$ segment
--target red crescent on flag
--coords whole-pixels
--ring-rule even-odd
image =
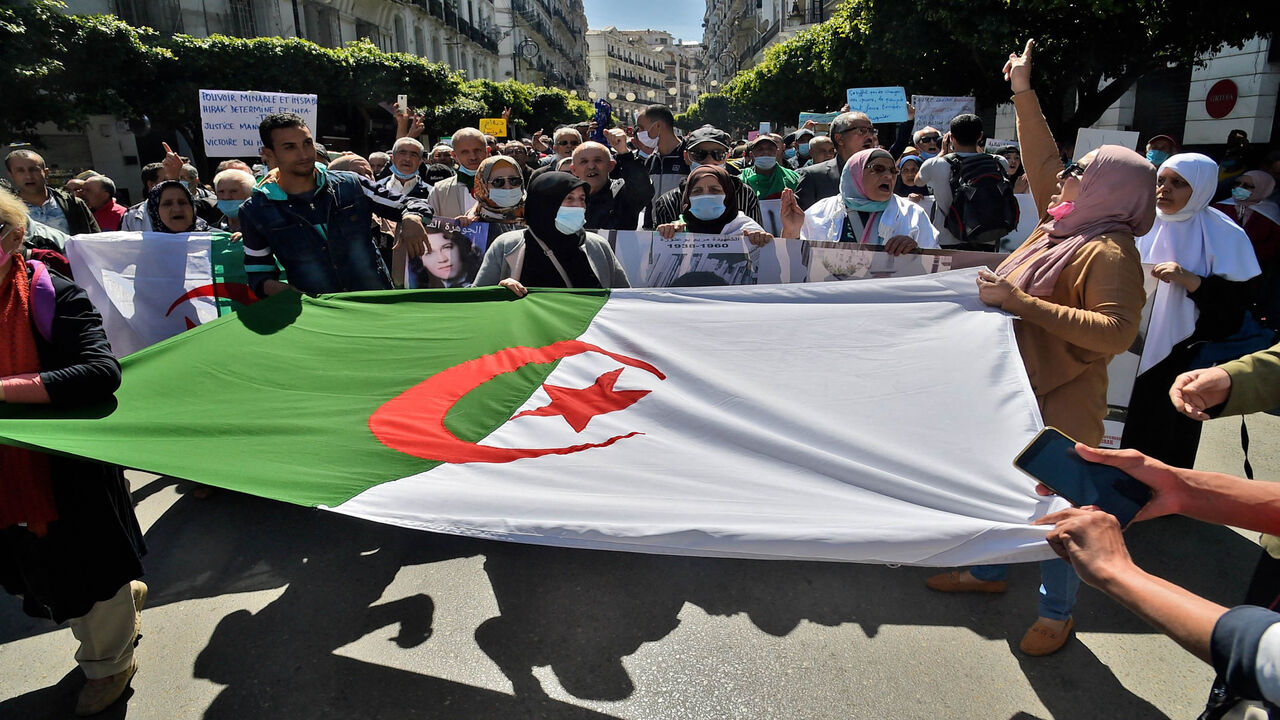
[[[246,283],[213,283],[191,289],[174,301],[166,313],[166,317],[181,304],[197,297],[217,297],[229,299],[247,306],[259,300]]]
[[[456,403],[469,392],[502,374],[514,371],[527,364],[552,362],[563,358],[590,352],[602,354],[628,366],[642,369],[663,380],[666,376],[649,363],[602,349],[594,345],[576,340],[564,340],[540,348],[512,347],[462,363],[436,374],[383,404],[370,417],[368,425],[372,433],[387,447],[423,459],[453,463],[483,462],[498,463],[548,455],[563,455],[611,445],[616,442],[643,433],[635,432],[609,438],[603,442],[556,448],[498,448],[460,440],[446,428],[443,420]]]
[[[246,306],[255,302],[259,299],[248,284],[240,283],[214,283],[208,285],[200,286],[192,289],[175,300],[166,313],[166,318],[181,304],[197,297],[219,297],[228,299]],[[198,326],[190,317],[185,317],[185,323],[188,330]]]

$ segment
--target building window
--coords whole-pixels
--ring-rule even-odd
[[[336,47],[339,43],[338,33],[334,31],[338,27],[337,11],[332,8],[327,8],[309,4],[305,7],[304,15],[307,31],[306,38],[324,47]]]
[[[183,33],[180,0],[116,0],[115,4],[116,14],[129,25],[151,27],[162,33]]]
[[[367,39],[380,49],[387,50],[382,32],[377,25],[361,20],[357,20],[356,25],[356,35],[358,39]]]
[[[250,38],[259,36],[255,20],[252,0],[229,0],[228,5],[231,33],[237,37]]]
[[[396,52],[408,52],[408,42],[405,22],[402,16],[397,15],[394,19],[395,49]]]

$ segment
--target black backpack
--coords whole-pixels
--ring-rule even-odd
[[[999,251],[999,241],[1016,229],[1019,222],[1019,206],[1010,181],[1006,179],[1003,168],[994,156],[985,153],[961,157],[955,154],[943,156],[950,166],[950,186],[952,193],[952,203],[946,215],[944,226],[959,242],[963,249]]]

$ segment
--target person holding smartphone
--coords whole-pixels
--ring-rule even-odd
[[[1053,549],[1090,585],[1104,592],[1214,668],[1218,678],[1204,717],[1258,717],[1242,714],[1240,705],[1264,706],[1263,718],[1280,706],[1280,613],[1273,611],[1277,597],[1260,607],[1253,598],[1246,599],[1246,604],[1228,609],[1140,569],[1127,553],[1120,524],[1113,515],[1093,507],[1067,509],[1039,518],[1037,524],[1054,526],[1046,538]],[[1154,495],[1135,518],[1136,522],[1172,514],[1269,533],[1280,533],[1280,486],[1272,482],[1248,480],[1223,474],[1172,467],[1134,450],[1101,450],[1078,444],[1075,451],[1086,461],[1112,466],[1150,487]],[[1042,495],[1051,492],[1041,486]]]
[[[1280,344],[1217,366],[1189,371],[1177,376],[1168,392],[1173,409],[1194,420],[1203,421],[1215,417],[1242,415],[1273,410],[1280,407]],[[1273,530],[1259,537],[1262,549],[1244,597],[1245,604],[1269,608],[1280,608],[1280,534]],[[1210,694],[1210,706],[1229,707],[1242,696],[1227,685],[1227,679],[1220,674]],[[1264,504],[1255,509],[1266,509]],[[1245,523],[1232,523],[1241,526]]]
[[[1024,244],[1001,264],[996,273],[982,272],[978,281],[980,299],[986,304],[1014,314],[1017,343],[1045,423],[1091,446],[1101,443],[1106,411],[1107,363],[1134,342],[1145,298],[1142,271],[1134,238],[1149,231],[1155,220],[1155,169],[1134,151],[1116,146],[1104,146],[1063,170],[1058,159],[1058,148],[1031,87],[1030,72],[1033,41],[1028,41],[1023,55],[1012,54],[1003,70],[1010,82],[1017,115],[1018,140],[1041,223]],[[1042,563],[1038,618],[1021,640],[1020,649],[1031,656],[1048,655],[1063,647],[1074,625],[1072,615],[1079,578],[1063,560],[1053,560]],[[1004,592],[1007,588],[1007,566],[984,566],[929,577],[927,586],[943,592]]]

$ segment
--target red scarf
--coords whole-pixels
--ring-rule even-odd
[[[47,455],[7,445],[0,445],[0,530],[19,523],[26,523],[30,531],[39,536],[46,534],[48,524],[58,517],[52,489],[49,459]],[[10,272],[5,280],[0,281],[0,378],[26,373],[39,372],[41,368],[30,312],[30,282],[27,267],[21,256],[15,254],[10,260]]]

